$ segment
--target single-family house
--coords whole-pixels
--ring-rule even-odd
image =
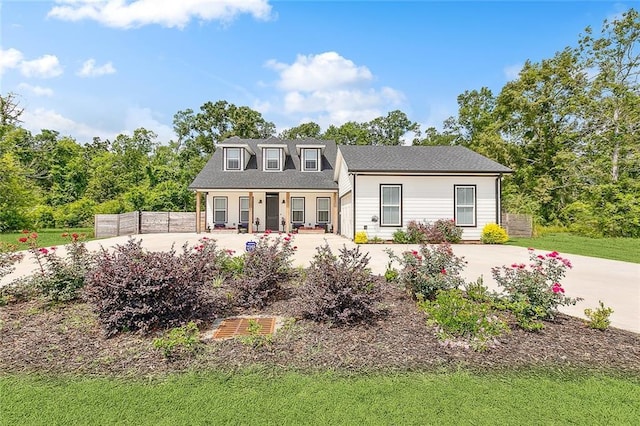
[[[197,217],[200,218],[200,197],[205,194],[205,224],[198,222],[196,231],[222,229],[245,229],[249,232],[276,230],[288,231],[312,228],[338,233],[352,239],[357,231],[365,230],[369,237],[391,239],[394,232],[405,227],[410,220],[429,222],[450,217],[463,229],[463,240],[478,240],[482,229],[486,223],[501,223],[501,179],[510,169],[466,148],[458,146],[337,146],[334,141],[317,139],[285,140],[274,138],[256,140],[233,137],[222,142],[189,188],[197,192]]]

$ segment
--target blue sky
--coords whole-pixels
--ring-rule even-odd
[[[549,58],[568,45],[575,46],[586,25],[599,32],[603,21],[637,5],[636,1],[619,2],[607,1],[537,1],[295,1],[239,0],[64,0],[56,1],[0,0],[0,93],[15,92],[24,108],[24,126],[37,134],[42,128],[57,130],[84,143],[96,136],[108,139],[142,126],[157,133],[161,142],[173,138],[172,123],[174,113],[189,108],[197,111],[204,102],[221,100],[252,107],[276,124],[279,131],[312,119],[324,128],[351,120],[363,122],[399,108],[424,128],[431,126],[440,128],[444,119],[457,113],[456,97],[461,93],[486,86],[497,93],[506,82],[515,77],[524,61]]]

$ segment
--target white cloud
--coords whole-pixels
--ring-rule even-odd
[[[31,77],[50,78],[58,76],[62,74],[63,70],[57,57],[53,55],[46,54],[37,59],[26,61],[24,60],[20,62],[19,66],[22,74],[26,77]]]
[[[280,80],[277,85],[284,90],[317,91],[348,86],[372,80],[373,76],[367,67],[357,66],[351,61],[334,52],[327,52],[316,55],[298,55],[295,62],[290,65],[271,60],[267,62],[266,66],[280,72]]]
[[[193,19],[204,21],[218,20],[227,22],[241,14],[249,14],[258,19],[269,19],[271,15],[271,7],[267,0],[136,0],[132,1],[118,0],[57,0],[58,5],[49,10],[48,16],[64,20],[75,21],[86,19],[94,20],[109,27],[120,28],[127,28],[140,27],[146,25],[155,24],[170,28],[183,28]]]
[[[87,59],[83,64],[80,70],[78,70],[77,75],[84,77],[93,77],[105,75],[110,74],[114,74],[116,71],[111,62],[107,62],[106,64],[100,66],[96,66],[96,62],[95,59]]]
[[[505,76],[509,81],[517,79],[519,76],[519,74],[523,67],[523,63],[517,63],[519,64],[514,64],[504,67],[503,72]]]
[[[17,68],[23,59],[23,54],[18,50],[14,48],[10,48],[6,50],[0,48],[0,75],[2,75],[6,69]]]
[[[157,134],[159,143],[166,143],[171,140],[175,140],[176,136],[171,126],[162,123],[155,118],[153,111],[149,108],[132,107],[127,110],[125,121],[125,129],[120,133],[132,134],[135,129],[142,127]]]
[[[113,139],[118,133],[92,127],[86,124],[80,123],[68,118],[53,110],[42,108],[37,108],[33,110],[26,110],[22,116],[24,127],[34,133],[38,133],[43,129],[52,129],[57,131],[64,136],[71,136],[79,142],[90,142],[94,137],[98,136],[104,139]]]
[[[283,113],[292,121],[303,119],[307,121],[311,120],[325,128],[331,124],[340,125],[348,121],[364,122],[383,115],[405,102],[405,96],[397,90],[389,87],[373,87],[374,75],[366,66],[359,65],[335,52],[325,52],[315,55],[298,55],[295,61],[291,64],[282,63],[275,60],[268,61],[265,66],[278,72],[279,76],[276,85],[282,92],[282,99],[278,102]],[[270,102],[271,111],[276,109],[274,102]]]
[[[44,96],[49,97],[53,96],[54,92],[51,88],[48,88],[35,85],[36,86],[25,83],[21,83],[17,86],[19,90],[28,92],[36,96]]]

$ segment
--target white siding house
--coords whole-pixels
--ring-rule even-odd
[[[233,229],[249,231],[280,230],[290,231],[302,228],[323,228],[330,232],[337,232],[352,240],[357,231],[366,231],[370,238],[392,239],[394,232],[407,226],[410,221],[431,222],[441,219],[452,219],[463,229],[463,240],[478,240],[486,223],[500,223],[501,202],[500,197],[502,176],[512,170],[466,148],[458,146],[336,146],[335,142],[315,139],[295,140],[282,140],[274,138],[259,140],[242,139],[234,137],[219,144],[215,153],[190,186],[197,194],[197,213],[200,208],[200,195],[205,194],[206,223],[197,225],[197,230]]]

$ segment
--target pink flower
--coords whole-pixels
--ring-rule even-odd
[[[74,241],[78,239],[79,237],[80,236],[76,233],[73,233],[71,236]]]
[[[542,255],[538,255],[537,258],[543,260],[546,258]]]
[[[25,229],[24,228],[21,232],[23,233],[21,234],[29,234],[30,232],[29,230]]]
[[[555,282],[552,288],[552,291],[557,294],[558,293],[565,293],[565,290],[562,288],[560,283],[556,282],[556,284]]]
[[[20,239],[19,237],[19,242],[24,243],[25,243],[29,240],[28,239],[27,237],[21,237]]]
[[[446,275],[446,268],[445,270],[444,268],[440,270],[441,274]]]
[[[284,240],[285,241],[289,242],[291,239],[290,237],[285,237]]]
[[[525,269],[526,267],[527,266],[523,263],[522,263],[518,265],[518,268],[521,269]]]
[[[41,248],[38,250],[41,254],[46,255],[48,254],[48,250],[45,248]]]
[[[562,262],[566,267],[571,268],[572,268],[572,265],[570,261],[568,260],[570,259],[562,258]]]
[[[558,257],[558,253],[557,251],[553,251],[553,252],[547,254],[546,256],[552,258],[554,258]]]
[[[39,238],[38,237],[38,234],[35,232],[33,232],[30,236],[30,238],[35,239]]]
[[[536,250],[532,247],[528,247],[527,250],[529,251],[533,251]]]
[[[515,269],[516,268],[518,268],[518,264],[514,263],[510,266]]]
[[[50,246],[50,250],[54,251],[58,249],[57,248],[56,246],[52,246],[51,248]]]

